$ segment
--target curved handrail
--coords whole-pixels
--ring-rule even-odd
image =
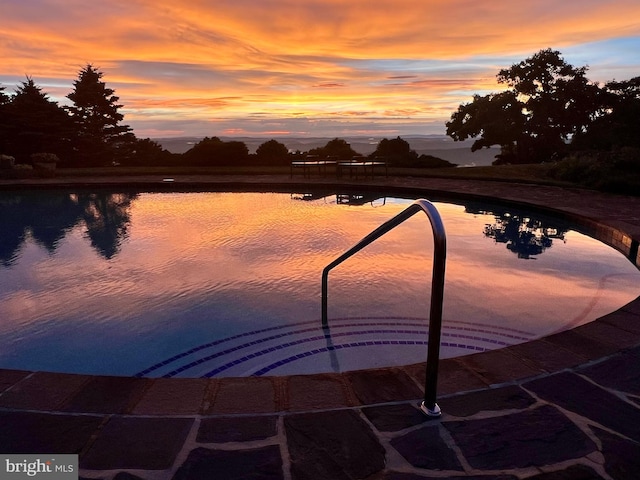
[[[423,210],[429,219],[432,228],[434,239],[434,251],[432,277],[430,314],[428,340],[428,354],[427,358],[424,400],[421,406],[422,411],[429,416],[438,416],[442,413],[436,402],[436,397],[440,344],[442,317],[446,255],[446,235],[440,214],[432,203],[424,199],[419,199],[397,215],[373,231],[323,269],[322,276],[322,322],[323,328],[328,328],[328,277],[329,271],[417,213]]]

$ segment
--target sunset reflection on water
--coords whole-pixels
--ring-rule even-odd
[[[1,197],[0,208],[7,227],[0,236],[0,315],[1,367],[131,375],[163,360],[213,340],[289,324],[320,322],[320,274],[324,266],[371,231],[406,207],[412,200],[380,197],[363,205],[339,204],[335,192],[305,202],[300,195],[264,193],[142,193],[131,195],[81,197],[59,193],[53,199],[34,196]],[[487,226],[504,227],[505,212],[482,213],[487,209],[436,202],[446,227],[448,248],[443,325],[518,330],[514,343],[585,323],[622,306],[640,294],[640,273],[621,255],[601,243],[558,224],[546,232],[562,233],[541,243],[545,248],[523,251],[503,235],[487,235]],[[331,272],[329,287],[329,322],[340,328],[340,322],[390,318],[427,325],[431,271],[432,237],[428,221],[418,214]],[[409,358],[375,353],[373,364],[345,363],[341,369],[375,366],[385,362],[415,363],[424,360],[425,347],[419,345],[419,356],[408,349]],[[47,215],[34,215],[40,200],[50,206]],[[454,348],[443,350],[444,357],[470,353]],[[522,234],[522,220],[503,230]],[[542,235],[544,230],[535,226],[528,235]],[[195,375],[209,373],[216,362]]]

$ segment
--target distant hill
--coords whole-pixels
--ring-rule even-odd
[[[455,142],[449,137],[442,135],[415,135],[413,136],[402,136],[418,154],[427,154],[447,160],[460,166],[474,166],[490,165],[499,151],[499,148],[484,149],[476,152],[471,152],[472,141]],[[279,138],[274,138],[288,147],[290,151],[297,151],[306,152],[313,148],[322,147],[333,138],[319,137],[287,137]],[[174,153],[184,153],[204,137],[174,137],[172,138],[154,138],[164,148]],[[377,144],[384,137],[340,137],[348,142],[356,152],[367,155],[375,151]],[[266,137],[220,137],[223,141],[240,141],[246,144],[250,153],[254,153],[261,144],[271,139]]]

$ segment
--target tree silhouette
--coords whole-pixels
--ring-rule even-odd
[[[6,87],[0,85],[0,155],[8,152],[7,148],[8,132],[10,127],[8,115],[8,105],[11,99],[5,92]]]
[[[206,137],[196,144],[183,155],[186,164],[191,165],[214,166],[212,165],[225,166],[230,166],[246,164],[248,160],[248,148],[244,142],[236,141],[230,141],[226,142],[217,137]]]
[[[74,90],[66,97],[74,103],[68,110],[77,127],[78,135],[77,145],[78,155],[76,161],[86,165],[102,165],[113,161],[116,157],[118,144],[124,141],[132,141],[134,137],[126,134],[131,131],[131,127],[119,124],[125,117],[118,111],[123,105],[118,104],[119,98],[113,89],[107,87],[102,80],[103,73],[89,64],[79,71],[78,78],[74,82]]]
[[[622,147],[629,147],[640,148],[640,98],[640,77],[635,77],[627,81],[615,82],[617,81],[608,82],[604,87],[603,99],[607,114],[602,115],[595,120],[586,131],[577,135],[572,143],[576,149],[586,149],[609,150]]]
[[[323,158],[333,157],[344,160],[352,158],[359,155],[350,145],[345,139],[335,138],[326,143],[325,146],[311,149],[308,153],[311,155],[317,155]]]
[[[15,157],[19,161],[28,163],[30,154],[43,152],[54,153],[63,160],[70,152],[73,127],[66,112],[53,101],[37,86],[32,78],[28,77],[17,89],[10,102],[1,108],[6,116],[6,125],[5,152]]]
[[[410,148],[410,144],[405,140],[398,136],[396,139],[382,139],[378,144],[375,151],[369,156],[383,158],[389,165],[396,166],[414,166],[418,157],[417,153]]]
[[[5,93],[6,87],[2,86],[0,86],[0,106],[7,104],[10,100],[10,97]]]
[[[475,95],[472,103],[461,105],[446,124],[447,134],[455,140],[480,137],[472,146],[472,150],[497,145],[502,146],[502,152],[495,163],[536,163],[548,160],[555,155],[565,153],[567,146],[567,141],[570,137],[586,130],[593,120],[602,110],[601,89],[595,84],[590,83],[586,77],[586,67],[575,68],[563,59],[558,51],[546,49],[521,62],[498,72],[497,81],[510,87],[505,92],[483,96]]]
[[[169,166],[177,164],[176,160],[180,155],[172,153],[165,149],[156,141],[149,138],[139,139],[136,138],[126,142],[118,150],[117,163],[122,165],[131,166]]]
[[[470,150],[474,151],[494,145],[499,145],[503,147],[503,151],[511,148],[523,134],[526,122],[522,104],[518,99],[516,93],[512,91],[506,91],[496,94],[491,94],[484,96],[474,95],[473,102],[461,105],[453,115],[451,121],[447,123],[447,134],[457,141],[479,137],[474,142]]]
[[[256,153],[259,164],[278,165],[289,165],[289,155],[288,148],[283,144],[273,139],[263,143],[257,148]]]

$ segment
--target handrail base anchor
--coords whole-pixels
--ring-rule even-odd
[[[434,404],[434,408],[430,409],[426,406],[424,401],[423,401],[420,406],[420,410],[427,416],[432,417],[440,417],[442,413],[440,408],[437,403]]]

